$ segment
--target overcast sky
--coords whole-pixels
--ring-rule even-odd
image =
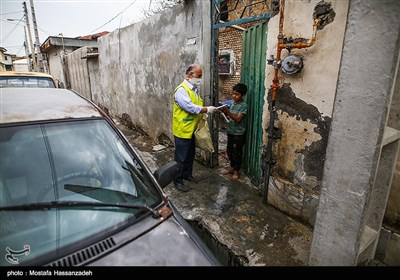
[[[50,36],[59,36],[60,32],[65,37],[74,37],[87,35],[104,31],[112,31],[139,21],[145,18],[143,11],[149,9],[150,0],[33,0],[34,7],[39,35],[39,39],[41,44]],[[1,19],[0,40],[0,46],[6,48],[9,54],[25,55],[25,50],[23,46],[24,40],[24,22],[18,20],[23,19],[23,0],[0,0],[0,13]],[[35,36],[33,28],[30,0],[25,0],[27,6],[31,28],[32,39],[35,43]],[[155,4],[156,0],[152,0],[152,5]],[[15,19],[13,22],[6,19]]]

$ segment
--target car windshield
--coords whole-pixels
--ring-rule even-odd
[[[128,148],[123,141],[104,118],[87,120],[15,126],[0,126],[0,208],[0,239],[1,265],[11,265],[13,260],[4,257],[10,251],[25,254],[23,265],[42,258],[53,259],[64,255],[68,249],[76,249],[75,244],[82,246],[103,238],[129,223],[133,223],[162,202],[161,194],[145,171],[144,167]],[[3,210],[7,207],[22,205],[21,209]],[[62,207],[46,207],[46,204],[57,205],[57,201]],[[133,207],[118,207],[118,204],[131,205]],[[45,207],[37,207],[38,204]]]
[[[31,76],[33,77],[23,76],[0,76],[0,87],[24,87],[45,88],[54,88],[56,87],[54,82],[52,78],[46,77],[37,77]]]

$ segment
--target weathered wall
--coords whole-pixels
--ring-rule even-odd
[[[171,9],[140,22],[115,31],[106,36],[99,38],[99,60],[101,95],[95,95],[95,102],[104,106],[115,115],[127,114],[131,117],[133,124],[142,128],[153,138],[157,139],[159,135],[164,134],[173,139],[171,129],[172,103],[172,94],[176,86],[182,82],[187,66],[193,63],[198,63],[204,66],[202,94],[205,102],[209,104],[209,89],[205,85],[210,85],[210,52],[209,48],[210,36],[210,23],[202,20],[209,18],[210,4],[206,1],[188,1],[177,5]]]
[[[277,114],[276,124],[281,130],[282,138],[275,143],[273,154],[277,162],[273,169],[273,182],[270,186],[268,199],[270,203],[279,209],[310,224],[314,224],[322,178],[326,150],[338,75],[348,10],[349,1],[339,0],[331,0],[331,6],[336,14],[333,21],[317,32],[317,38],[314,45],[305,49],[293,49],[291,53],[302,57],[304,66],[300,72],[288,76],[279,70],[279,76],[283,78],[276,102]],[[315,6],[320,0],[303,1],[287,0],[285,4],[283,31],[285,37],[310,39],[312,35],[313,14]],[[276,47],[279,28],[279,14],[269,20],[268,29],[268,36],[267,57],[276,56]],[[263,128],[267,129],[269,120],[268,101],[270,97],[270,92],[265,101],[263,120]],[[274,76],[273,67],[268,65],[266,69],[266,89],[270,88]],[[282,50],[282,59],[288,55],[287,50]],[[265,133],[263,142],[267,143],[267,137]]]
[[[55,48],[48,53],[48,64],[50,69],[49,70],[50,73],[56,81],[61,82],[66,86],[65,78],[63,74],[63,67],[61,55],[62,55],[62,48],[56,46]]]
[[[101,94],[101,90],[99,78],[99,61],[98,56],[94,56],[87,59],[87,64],[89,75],[89,80],[91,92],[92,99],[93,101],[97,100],[101,100],[100,96]],[[98,103],[96,103],[101,106],[103,105]]]
[[[87,58],[83,58],[87,56],[87,47],[83,47],[69,54],[68,55],[68,67],[69,75],[71,83],[71,88],[84,96],[89,99],[92,99],[90,85],[90,81],[87,63]]]
[[[1,47],[0,48],[0,71],[6,71],[5,62],[5,57],[4,52],[6,52],[6,49]]]

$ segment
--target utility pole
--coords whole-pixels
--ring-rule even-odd
[[[37,25],[34,7],[33,2],[33,0],[30,0],[31,11],[32,15],[32,19],[34,28],[35,36],[35,44],[36,52],[38,60],[35,71],[40,72],[46,72],[44,68],[43,58],[42,54],[40,50],[40,43]]]
[[[24,44],[26,56],[27,65],[28,67],[28,71],[32,71],[32,69],[29,56],[29,45],[27,39],[26,28],[24,25],[24,31],[25,39]]]
[[[35,56],[34,47],[32,39],[30,25],[28,13],[26,5],[26,2],[23,2],[23,7],[25,19],[25,22],[28,30],[29,42],[30,49],[32,62],[34,70],[35,68],[36,70],[36,61]],[[29,56],[28,58],[29,66],[30,64],[29,69],[33,68],[31,67]]]

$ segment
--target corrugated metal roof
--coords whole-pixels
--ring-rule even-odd
[[[0,91],[0,124],[8,123],[29,121],[48,120],[71,118],[75,118],[98,117],[103,115],[88,101],[72,91],[65,89],[41,88],[2,88]]]

